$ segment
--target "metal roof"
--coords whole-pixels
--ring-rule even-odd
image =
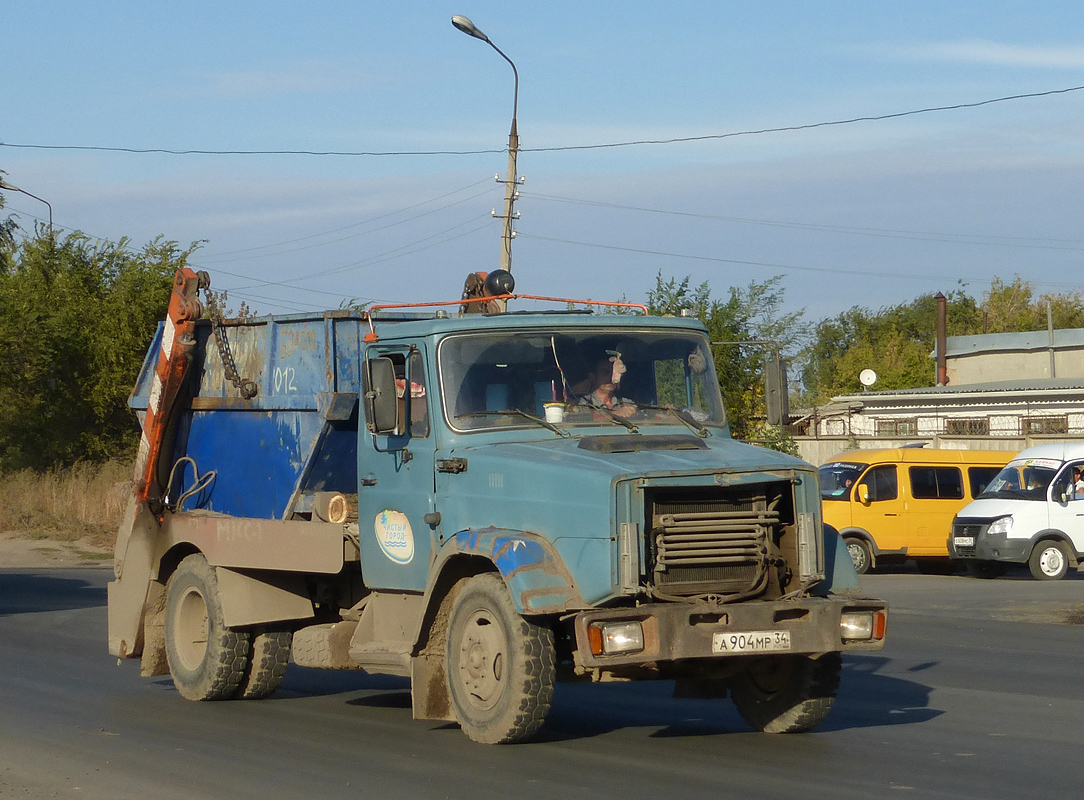
[[[951,336],[946,339],[946,357],[958,357],[993,352],[1030,351],[1050,349],[1050,331],[1043,330],[1028,332],[985,334],[964,336]],[[1061,329],[1053,331],[1053,345],[1055,349],[1084,348],[1084,329]]]
[[[934,397],[1002,393],[1030,394],[1055,392],[1066,393],[1077,391],[1084,391],[1084,378],[1042,378],[1038,379],[1021,379],[969,384],[952,384],[945,386],[890,390],[868,391],[860,393],[835,396],[831,399],[836,402],[883,400],[914,396],[925,396]]]

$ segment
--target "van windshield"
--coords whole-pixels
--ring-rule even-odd
[[[1060,466],[1060,462],[1048,459],[1034,459],[1024,462],[1014,462],[1004,467],[988,485],[979,498],[1021,499],[1025,500],[1046,501],[1048,488]]]
[[[833,462],[821,466],[819,470],[822,500],[847,500],[849,491],[868,464],[848,462]]]

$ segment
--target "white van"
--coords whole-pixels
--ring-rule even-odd
[[[989,578],[1003,574],[1010,563],[1026,563],[1037,580],[1057,580],[1063,578],[1070,567],[1076,568],[1084,557],[1084,484],[1079,491],[1074,485],[1074,471],[1084,469],[1084,442],[1062,442],[1039,445],[1022,451],[1006,465],[975,500],[964,507],[953,520],[952,534],[948,544],[950,557],[964,561],[973,576]]]

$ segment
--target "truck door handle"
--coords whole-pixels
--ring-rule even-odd
[[[378,482],[377,478],[373,477],[364,477],[359,479],[359,484],[362,486],[375,486]]]

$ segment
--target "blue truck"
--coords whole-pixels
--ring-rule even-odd
[[[141,661],[143,676],[170,674],[181,696],[194,700],[262,698],[277,688],[289,664],[409,676],[415,718],[456,721],[474,741],[499,744],[529,738],[543,726],[556,681],[673,680],[677,696],[730,697],[752,728],[770,732],[809,731],[828,714],[841,676],[841,653],[882,648],[887,606],[856,594],[857,578],[837,535],[822,522],[817,471],[798,459],[731,439],[706,328],[696,319],[561,310],[458,314],[456,309],[378,309],[212,321],[200,317],[196,279],[184,269],[174,289],[181,296],[152,343],[130,402],[144,429],[132,503],[119,533],[109,597],[109,652]]]

